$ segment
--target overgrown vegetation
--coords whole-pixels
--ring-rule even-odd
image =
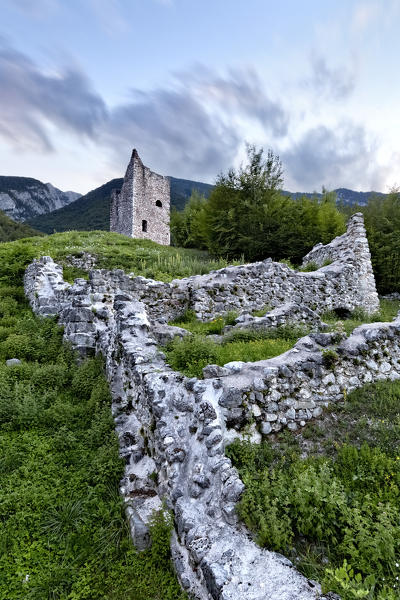
[[[276,260],[289,259],[298,265],[306,253],[318,242],[326,243],[345,231],[345,218],[336,207],[334,194],[325,193],[321,199],[303,198],[294,199],[282,193],[283,173],[279,158],[269,150],[265,157],[262,149],[258,150],[253,146],[248,146],[248,164],[236,170],[231,169],[227,174],[222,174],[217,178],[216,185],[208,200],[197,194],[193,195],[183,212],[172,214],[171,225],[174,242],[178,245],[208,249],[211,254],[236,258],[242,255],[248,260],[252,261],[271,257]]]
[[[0,259],[3,265],[3,273],[12,280],[19,283],[25,268],[33,259],[45,255],[50,255],[56,261],[63,263],[68,255],[81,256],[84,251],[96,255],[98,259],[97,267],[110,269],[121,268],[127,273],[132,272],[139,275],[164,281],[170,281],[175,278],[207,273],[211,270],[227,266],[227,261],[223,259],[215,260],[210,257],[207,252],[187,249],[180,249],[167,246],[162,246],[149,240],[132,239],[119,234],[101,231],[85,232],[72,231],[48,236],[22,239],[8,245],[0,245]],[[68,268],[67,273],[70,278],[81,276],[83,272]]]
[[[286,259],[296,265],[300,264],[304,255],[318,242],[327,243],[345,231],[345,221],[356,212],[363,212],[365,220],[373,267],[379,293],[384,294],[400,290],[400,256],[398,250],[400,243],[400,191],[396,188],[389,194],[369,198],[367,206],[337,204],[336,193],[323,190],[322,194],[299,196],[282,192],[283,176],[282,166],[278,157],[269,150],[266,155],[251,145],[248,149],[248,163],[243,167],[218,176],[215,187],[208,199],[195,192],[182,211],[171,213],[171,226],[173,242],[177,246],[208,249],[211,254],[236,258],[242,255],[250,261],[271,257],[275,260]]]
[[[227,363],[233,361],[253,362],[274,357],[289,350],[300,337],[307,334],[308,330],[305,326],[285,326],[274,329],[255,330],[246,329],[229,332],[219,338],[213,337],[222,335],[224,327],[234,323],[237,314],[233,311],[207,322],[203,322],[197,319],[194,311],[189,310],[181,318],[169,323],[178,327],[186,329],[193,334],[183,338],[177,337],[166,346],[165,350],[167,359],[172,368],[183,373],[188,376],[202,377],[202,370],[206,365],[215,364],[222,366]],[[380,310],[372,316],[359,308],[340,317],[334,310],[322,315],[322,320],[329,325],[331,330],[350,334],[354,328],[364,323],[392,321],[400,309],[400,301],[383,299],[380,302]],[[334,350],[324,350],[323,355],[324,363],[327,368],[332,368],[339,357]],[[269,306],[261,310],[252,312],[256,316],[262,316],[268,311]]]
[[[357,327],[365,323],[382,322],[390,322],[396,317],[400,309],[400,301],[396,300],[382,299],[380,301],[380,308],[378,312],[371,314],[369,314],[360,308],[358,308],[353,311],[343,315],[338,315],[338,312],[332,311],[327,312],[321,315],[321,320],[329,325],[333,331],[334,330],[342,329],[348,335]]]
[[[399,598],[400,558],[400,414],[400,382],[381,382],[352,392],[339,408],[334,406],[322,422],[308,425],[297,436],[286,432],[273,441],[267,441],[258,446],[245,442],[235,442],[227,450],[247,486],[239,507],[239,514],[261,545],[286,554],[307,577],[322,581],[324,589],[338,592],[344,600],[359,598],[394,600]]]
[[[168,516],[156,515],[151,530],[153,544],[151,549],[142,554],[136,552],[131,542],[118,487],[123,471],[123,463],[118,454],[118,445],[110,408],[110,395],[100,358],[88,360],[77,366],[73,351],[62,343],[62,332],[53,319],[41,319],[33,316],[25,302],[21,285],[21,273],[33,250],[37,252],[42,239],[1,245],[0,269],[0,597],[9,600],[108,600],[175,600],[184,597],[175,578],[170,560],[169,545],[171,522]],[[16,357],[21,359],[23,364],[7,367],[4,360]]]
[[[221,334],[225,325],[232,324],[235,317],[235,313],[229,313],[225,316],[221,316],[209,322],[203,322],[196,320],[194,313],[188,311],[182,320],[176,321],[171,324],[188,329],[193,334],[181,338],[177,337],[165,347],[166,358],[172,368],[190,377],[202,377],[202,369],[209,364],[216,364],[221,366],[232,361],[254,362],[274,357],[287,351],[293,346],[297,339],[306,333],[306,328],[292,326],[263,330],[243,330],[229,332],[219,339],[212,337]]]

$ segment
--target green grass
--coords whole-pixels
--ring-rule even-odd
[[[353,391],[340,406],[333,406],[320,421],[307,425],[300,433],[294,434],[287,431],[257,446],[246,442],[235,442],[226,451],[238,469],[246,487],[239,509],[240,516],[256,536],[260,545],[285,553],[307,577],[321,581],[325,591],[335,591],[344,600],[367,598],[371,600],[394,600],[399,598],[400,550],[400,382],[381,382]]]
[[[379,311],[371,315],[360,309],[355,309],[349,317],[341,319],[332,311],[322,314],[320,318],[330,326],[332,331],[343,326],[343,328],[347,335],[351,333],[355,328],[365,323],[382,322],[388,322],[393,320],[397,315],[400,309],[400,301],[396,300],[381,299]]]
[[[222,366],[227,363],[233,361],[253,362],[268,359],[279,355],[290,349],[301,335],[305,334],[306,330],[302,328],[286,327],[261,331],[247,330],[228,332],[222,339],[220,343],[208,338],[205,332],[218,333],[211,328],[215,325],[219,327],[218,334],[221,330],[220,325],[225,321],[223,317],[209,323],[190,322],[191,331],[195,331],[193,335],[175,339],[164,349],[168,363],[173,369],[181,372],[190,377],[202,377],[202,370],[206,365],[215,364]],[[181,327],[188,324],[181,322]]]
[[[273,309],[271,305],[266,305],[261,309],[257,310],[253,310],[251,314],[255,317],[262,317],[264,316]]]
[[[67,255],[79,256],[83,252],[87,252],[98,257],[97,268],[122,269],[128,273],[132,272],[138,275],[163,281],[170,281],[175,278],[180,278],[197,274],[203,274],[227,266],[228,262],[223,259],[217,260],[211,259],[207,252],[189,249],[182,249],[159,245],[152,241],[132,239],[119,234],[101,231],[81,232],[72,231],[48,236],[28,238],[5,244],[0,244],[0,259],[4,264],[3,272],[12,280],[20,281],[22,275],[25,268],[33,259],[45,255],[49,255],[56,261],[63,263]],[[76,274],[80,276],[82,272],[69,268],[67,273],[70,278]]]
[[[234,311],[231,311],[224,315],[219,316],[210,321],[201,321],[197,319],[194,311],[189,308],[182,316],[175,320],[170,322],[169,324],[186,329],[187,330],[194,334],[207,335],[220,335],[226,325],[233,325],[238,313]]]
[[[62,343],[62,331],[53,319],[41,319],[34,316],[24,300],[21,278],[24,263],[34,243],[30,240],[23,243],[10,243],[1,245],[0,283],[0,598],[7,600],[176,600],[184,598],[172,569],[169,546],[171,521],[157,515],[151,529],[153,544],[151,550],[138,554],[132,545],[121,499],[118,493],[118,484],[123,472],[123,462],[119,457],[117,439],[111,414],[111,400],[101,358],[87,360],[77,366],[72,348]],[[16,357],[23,361],[19,366],[7,367],[4,360]],[[51,239],[44,243],[51,249]]]

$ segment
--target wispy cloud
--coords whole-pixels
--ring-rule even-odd
[[[122,165],[134,145],[139,147],[149,162],[168,173],[186,173],[188,177],[194,172],[206,178],[214,177],[218,171],[231,165],[243,141],[243,133],[240,126],[240,120],[251,121],[268,136],[283,136],[287,132],[288,116],[279,104],[269,98],[255,72],[250,70],[232,71],[224,76],[198,65],[189,72],[175,74],[169,86],[146,91],[136,89],[131,92],[131,100],[108,109],[103,99],[92,87],[88,79],[76,68],[69,68],[50,73],[42,70],[30,59],[3,41],[0,45],[0,135],[18,148],[51,152],[56,146],[54,130],[72,132],[78,136],[90,138],[100,144]]]
[[[324,96],[325,99],[338,100],[342,100],[350,95],[354,91],[356,79],[356,71],[354,59],[350,59],[348,64],[339,66],[333,66],[329,65],[325,57],[315,52],[311,56],[312,75],[303,81],[304,85],[320,96]]]
[[[394,20],[398,18],[400,14],[400,4],[398,0],[385,0],[384,2],[379,0],[359,0],[354,9],[352,23],[352,28],[355,33],[360,34],[364,34],[372,30],[377,30],[381,31],[382,27],[387,28],[393,24]]]
[[[293,181],[298,185],[300,190],[309,190],[317,184],[318,190],[324,185],[329,188],[338,187],[363,187],[367,184],[371,189],[381,189],[384,183],[387,172],[377,165],[376,158],[378,143],[376,139],[371,139],[364,126],[349,121],[342,121],[334,129],[321,125],[309,129],[283,156],[284,163],[287,167]]]
[[[134,89],[131,102],[117,107],[111,111],[106,136],[111,140],[118,140],[118,144],[110,144],[120,152],[123,148],[124,155],[134,139],[147,155],[167,172],[185,174],[189,177],[191,172],[201,173],[207,178],[215,176],[218,171],[232,165],[243,140],[243,132],[239,124],[240,119],[252,121],[268,136],[283,136],[287,132],[288,116],[280,105],[269,98],[255,72],[251,70],[230,71],[225,77],[197,64],[191,71],[177,74],[168,88],[157,88],[148,92]]]
[[[385,10],[384,6],[381,2],[365,1],[361,1],[356,5],[353,16],[353,27],[356,31],[361,32],[365,31],[370,25],[374,23],[379,15],[380,15],[382,10]]]
[[[275,149],[287,148],[281,155],[292,187],[305,190],[323,185],[334,187],[364,185],[367,180],[370,186],[379,188],[386,173],[376,167],[377,141],[371,138],[366,128],[350,121],[342,121],[330,127],[320,124],[310,126],[303,134],[296,133],[296,107],[285,108],[282,102],[271,97],[254,69],[235,69],[222,74],[200,65],[174,75],[168,85],[148,90],[134,89],[126,102],[107,108],[105,101],[79,69],[70,67],[49,72],[42,69],[28,57],[0,38],[0,135],[10,147],[38,152],[57,152],[58,137],[67,131],[76,136],[77,140],[92,140],[103,157],[107,156],[122,172],[132,147],[136,146],[147,164],[165,174],[210,180],[219,172],[235,164],[243,147],[244,140],[253,141],[249,132],[256,131],[258,142]],[[351,93],[353,78],[327,66],[321,58],[314,63],[314,87],[343,99]]]
[[[42,71],[25,55],[19,52],[0,39],[0,133],[14,145],[20,148],[39,149],[43,151],[54,151],[54,145],[48,130],[47,123],[73,132],[79,136],[94,137],[106,114],[105,105],[101,97],[92,90],[89,82],[85,76],[75,69],[68,68],[53,74],[47,74]]]

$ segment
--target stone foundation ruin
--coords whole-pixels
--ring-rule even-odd
[[[133,540],[138,548],[145,548],[149,541],[146,524],[152,511],[161,507],[162,499],[174,513],[175,527],[172,542],[173,559],[180,582],[193,598],[220,600],[308,600],[322,598],[319,585],[299,574],[285,557],[258,547],[237,519],[235,508],[244,486],[224,451],[225,445],[244,431],[255,440],[286,427],[293,430],[320,416],[327,404],[340,400],[348,392],[371,381],[400,378],[400,317],[391,322],[361,325],[347,339],[336,333],[315,332],[300,339],[291,350],[276,358],[250,363],[233,362],[221,367],[211,365],[204,369],[204,379],[188,378],[170,368],[158,346],[159,342],[180,332],[166,323],[191,307],[201,319],[207,319],[231,309],[239,310],[236,327],[273,326],[280,322],[310,321],[318,327],[320,313],[325,310],[362,308],[373,313],[379,306],[362,217],[359,213],[350,219],[347,232],[326,246],[316,246],[304,260],[323,264],[329,259],[331,263],[313,272],[295,272],[285,265],[268,260],[165,283],[125,274],[121,271],[91,270],[88,281],[78,278],[72,286],[63,280],[61,267],[47,256],[29,265],[25,277],[25,290],[34,311],[43,316],[57,315],[65,328],[65,336],[83,355],[101,352],[104,356],[113,399],[112,409],[120,442],[120,451],[126,462],[125,475],[121,487],[130,521]],[[263,318],[264,323],[255,320],[247,313],[268,304],[275,308]],[[336,357],[334,361],[326,360],[328,350]]]

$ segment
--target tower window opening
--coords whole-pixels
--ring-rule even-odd
[[[143,232],[147,232],[147,220],[142,220],[142,230]]]
[[[159,200],[156,201],[156,206],[158,207],[162,207],[162,202]]]

